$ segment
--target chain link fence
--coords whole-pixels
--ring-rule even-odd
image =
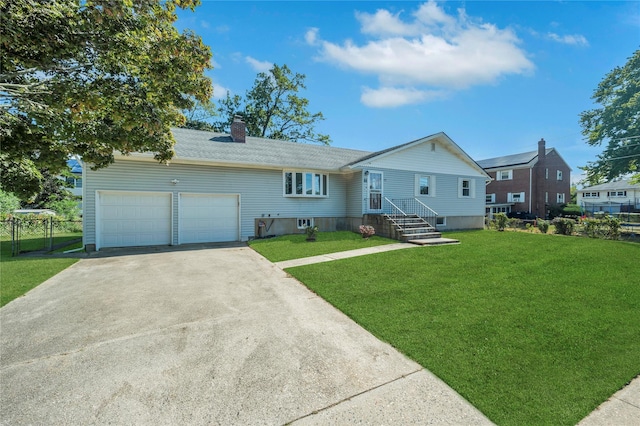
[[[16,256],[22,253],[38,251],[49,252],[66,245],[81,241],[82,237],[82,220],[62,220],[57,217],[18,217],[14,216],[0,220],[0,238],[4,241],[11,241],[11,255]]]

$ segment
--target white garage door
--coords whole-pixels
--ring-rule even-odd
[[[98,221],[97,225],[98,247],[126,247],[133,246],[166,245],[171,244],[171,193],[110,192],[98,192]]]
[[[189,194],[180,194],[180,221],[179,226],[180,244],[193,243],[237,241],[239,237],[239,200],[237,195]]]

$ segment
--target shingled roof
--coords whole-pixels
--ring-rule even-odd
[[[372,152],[327,146],[261,138],[247,136],[244,143],[234,142],[229,134],[179,128],[173,128],[172,132],[176,141],[174,148],[175,155],[172,161],[177,162],[197,162],[265,168],[311,168],[317,170],[337,171],[345,165],[371,154]]]

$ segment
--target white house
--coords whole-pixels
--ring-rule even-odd
[[[116,157],[114,165],[98,170],[83,166],[84,243],[88,251],[112,247],[240,241],[271,235],[301,232],[312,223],[322,231],[355,230],[363,223],[378,220],[383,213],[414,210],[418,206],[428,206],[433,226],[440,230],[482,228],[484,223],[485,185],[489,178],[486,172],[443,132],[377,152],[370,152],[245,136],[244,122],[237,121],[232,124],[232,135],[185,129],[172,129],[175,139],[175,155],[169,165],[158,164],[150,153]]]
[[[577,190],[577,203],[585,213],[608,212],[606,213],[632,212],[636,210],[640,210],[640,184],[633,184],[628,180],[621,180],[601,184]]]

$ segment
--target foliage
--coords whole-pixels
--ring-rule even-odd
[[[251,90],[247,91],[244,101],[239,95],[231,96],[229,92],[224,100],[220,101],[218,112],[222,119],[214,123],[216,130],[222,132],[230,133],[230,127],[235,115],[241,114],[246,125],[247,135],[251,136],[300,142],[316,142],[328,145],[331,141],[328,135],[314,133],[314,125],[325,118],[321,112],[311,114],[308,110],[309,99],[300,97],[296,94],[302,89],[306,89],[304,81],[306,75],[297,73],[293,74],[286,65],[281,66],[275,65],[268,73],[259,73]]]
[[[387,342],[435,374],[499,425],[574,425],[638,374],[637,354],[640,350],[640,326],[636,318],[640,303],[640,288],[636,281],[640,244],[579,238],[556,238],[547,235],[518,232],[503,233],[480,231],[445,234],[462,242],[458,245],[402,250],[286,269],[289,273],[377,337]],[[566,261],[557,261],[560,252]]]
[[[212,119],[217,115],[215,105],[210,101],[202,102],[194,98],[194,105],[189,109],[183,110],[186,121],[182,127],[197,130],[216,131],[216,129],[212,123]]]
[[[176,8],[193,9],[199,4],[199,0],[114,0],[66,1],[0,0],[2,31],[0,35],[0,141],[2,148],[0,159],[0,175],[5,189],[25,200],[40,190],[41,169],[53,175],[64,169],[71,153],[79,155],[94,168],[104,167],[112,163],[114,150],[127,154],[135,151],[154,152],[158,161],[166,162],[172,158],[174,140],[170,130],[171,126],[185,122],[181,111],[194,105],[192,98],[205,102],[211,95],[211,81],[203,74],[210,66],[211,51],[194,33],[187,31],[180,34],[173,25],[177,17]]]
[[[587,144],[597,147],[606,141],[606,147],[595,162],[589,162],[583,169],[587,174],[586,181],[593,184],[609,181],[617,177],[631,173],[640,174],[640,113],[640,50],[636,50],[623,67],[617,67],[607,74],[599,84],[591,98],[602,107],[580,113],[580,120],[583,135],[587,137]]]
[[[499,231],[504,231],[508,223],[508,218],[506,214],[504,213],[496,213],[494,216],[495,226],[496,224],[496,229]]]
[[[537,227],[541,233],[545,234],[548,232],[550,224],[549,222],[545,220],[540,219],[538,220],[537,221]]]
[[[81,213],[78,205],[78,201],[71,198],[62,199],[50,202],[46,205],[46,207],[56,212],[59,216],[64,218],[68,220],[75,220],[79,218]]]
[[[576,204],[566,204],[562,209],[561,214],[564,216],[580,216],[582,212],[580,206]]]
[[[583,234],[591,238],[600,238],[617,240],[620,236],[620,232],[621,224],[619,220],[611,216],[606,216],[601,219],[591,218],[587,218],[581,221]]]
[[[367,225],[360,225],[359,227],[359,231],[363,238],[369,238],[375,234],[375,229],[373,226]]]
[[[308,238],[315,238],[317,234],[319,229],[318,226],[314,226],[308,226],[305,228],[305,232]]]
[[[20,202],[19,198],[12,193],[6,192],[0,189],[0,214],[9,214],[20,207]]]
[[[548,218],[551,219],[562,216],[564,210],[566,206],[566,204],[553,204],[548,206]]]
[[[301,258],[348,250],[397,243],[397,240],[374,236],[368,239],[361,238],[360,234],[348,231],[337,231],[335,232],[324,232],[321,239],[313,244],[306,244],[305,239],[305,235],[297,234],[285,235],[267,239],[258,239],[250,241],[250,247],[273,262],[278,262],[292,259]]]
[[[30,200],[23,200],[22,207],[35,209],[48,208],[51,203],[68,199],[73,198],[73,196],[69,190],[70,186],[65,180],[60,178],[58,174],[53,174],[48,170],[41,170],[40,190]],[[67,168],[60,173],[60,175],[65,176],[70,175]]]
[[[567,235],[572,235],[574,231],[575,225],[576,222],[572,219],[568,218],[557,217],[551,221],[554,226],[556,234]]]

